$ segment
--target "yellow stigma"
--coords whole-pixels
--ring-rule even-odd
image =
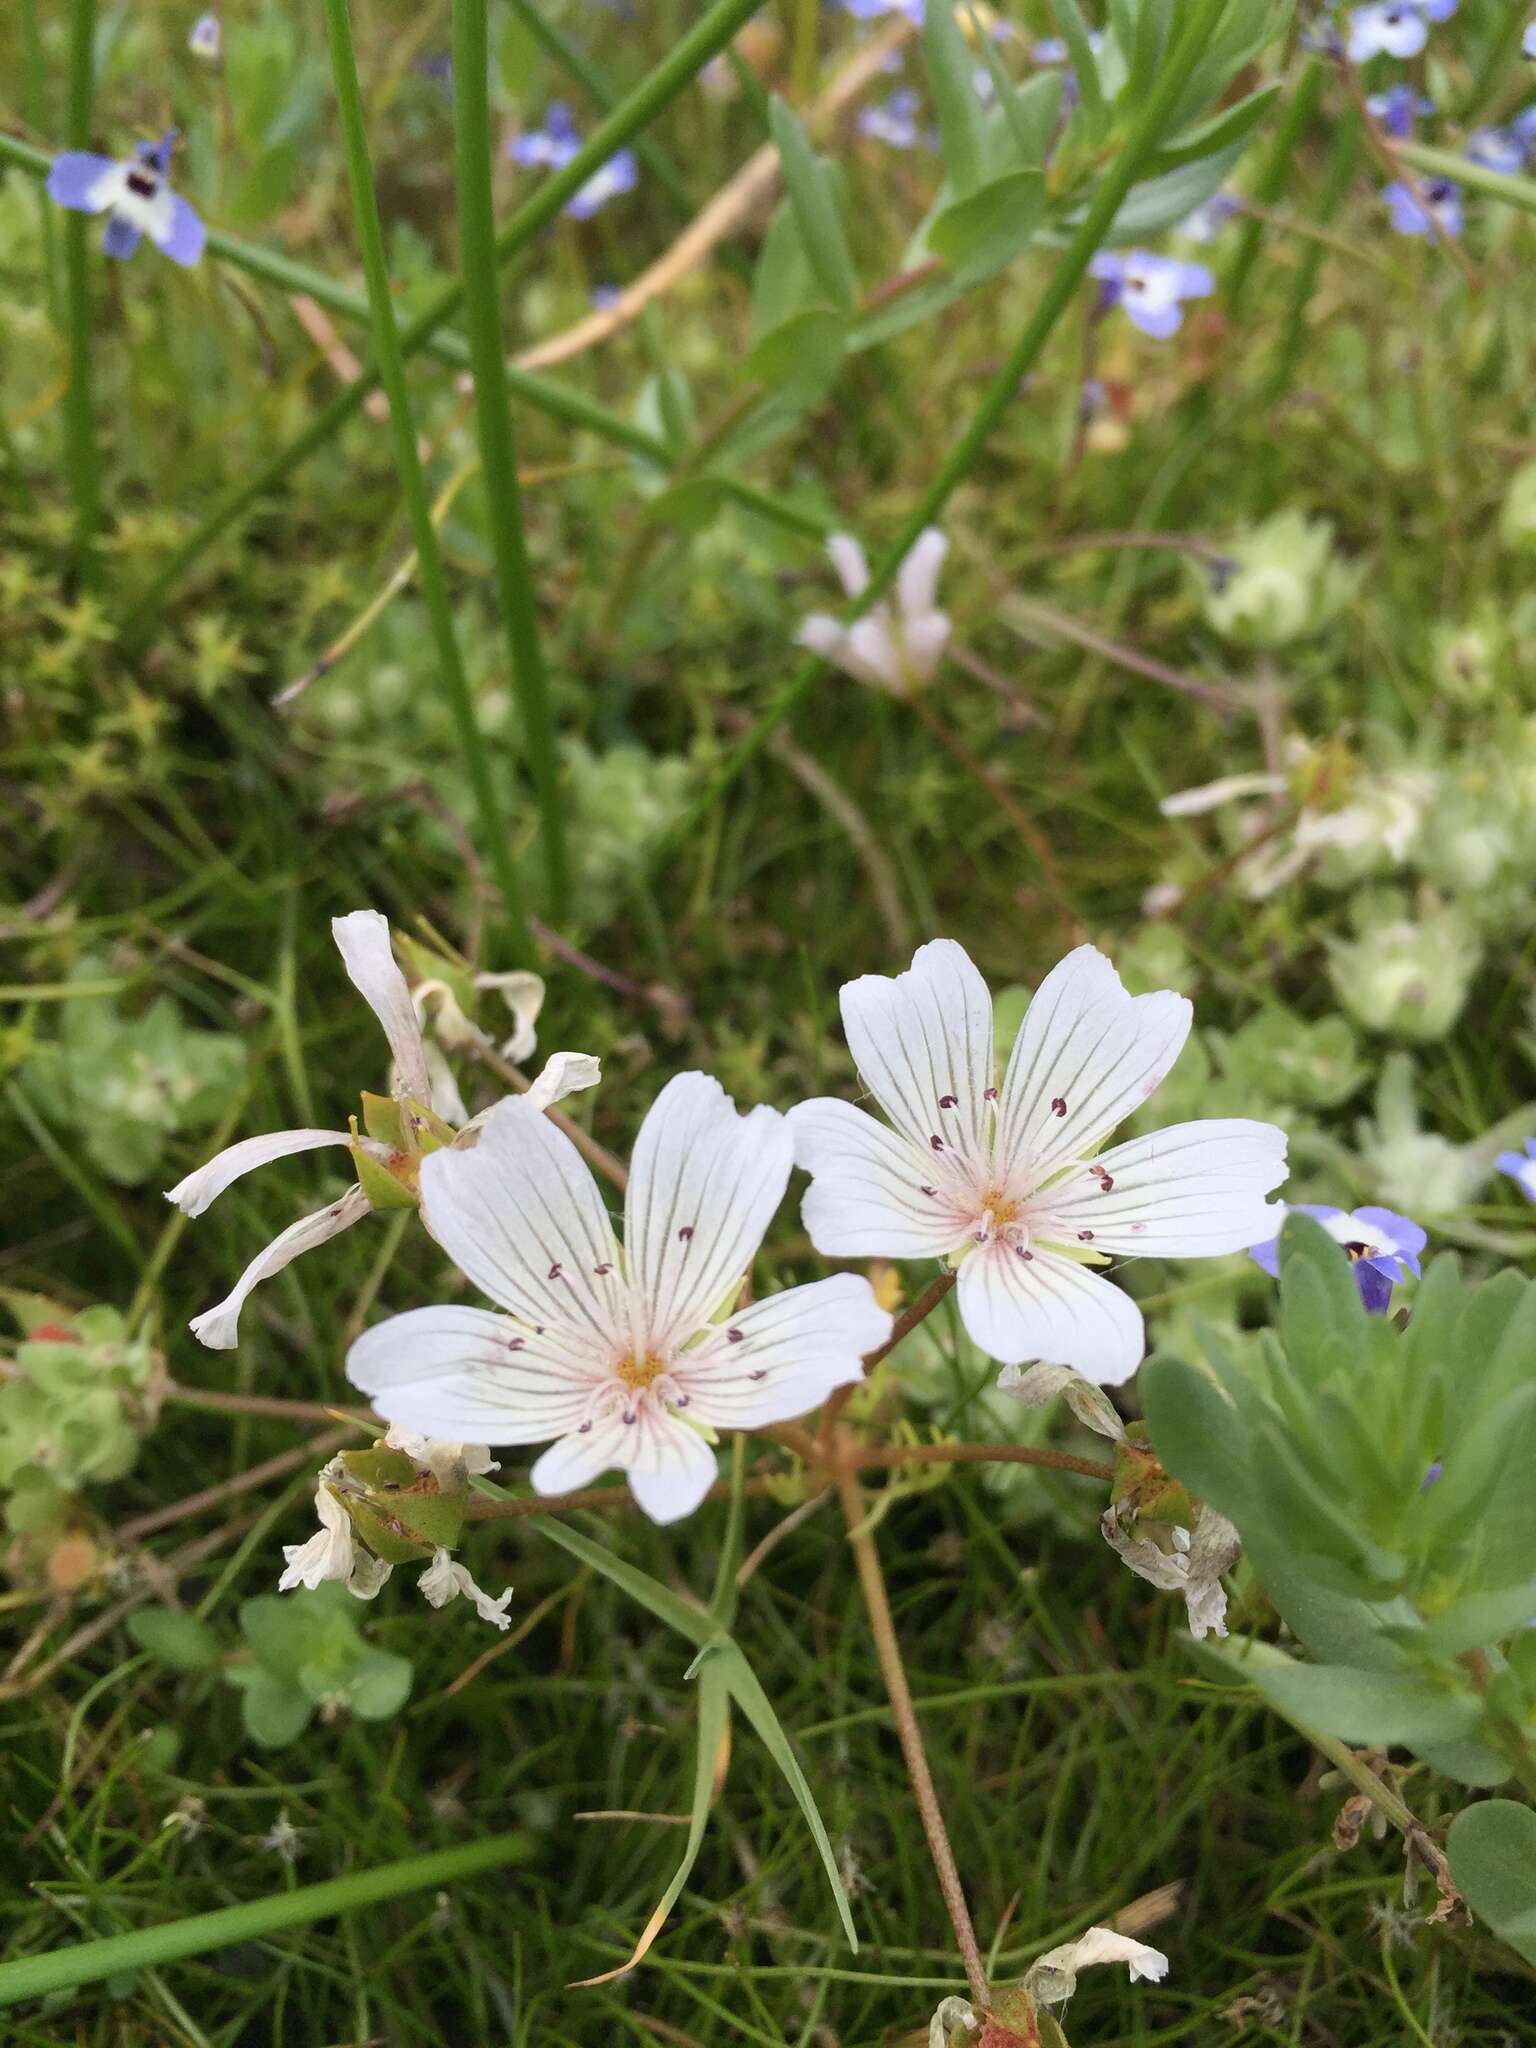
[[[1015,1222],[1019,1216],[1020,1203],[1015,1199],[1005,1197],[1000,1191],[992,1190],[983,1198],[982,1209],[990,1215],[993,1230],[1001,1229]]]
[[[637,1358],[632,1354],[626,1355],[617,1365],[618,1376],[625,1385],[636,1391],[647,1390],[666,1369],[666,1361],[648,1353],[642,1358]]]

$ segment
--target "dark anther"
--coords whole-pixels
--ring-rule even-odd
[[[957,1106],[957,1097],[952,1094],[947,1094],[939,1098],[939,1107],[946,1110]]]
[[[159,181],[152,173],[138,170],[129,170],[125,181],[128,189],[138,196],[148,199],[155,198],[159,188]]]
[[[556,1262],[549,1270],[547,1278],[552,1281],[561,1278],[563,1269],[560,1263]]]
[[[694,1226],[683,1226],[679,1228],[677,1235],[680,1242],[686,1242],[692,1239],[694,1232]]]
[[[1067,1114],[1067,1104],[1064,1098],[1057,1097],[1052,1099],[1050,1107],[1052,1114],[1064,1118]]]
[[[612,1272],[612,1264],[605,1262],[597,1266],[594,1270],[598,1276],[605,1276]]]
[[[734,1327],[729,1327],[726,1332],[728,1342],[735,1344],[744,1341],[742,1332]]]
[[[1093,1230],[1084,1230],[1077,1233],[1079,1241],[1087,1242],[1091,1242],[1095,1236]]]
[[[933,1135],[930,1139],[931,1148],[936,1152],[942,1152],[944,1149],[944,1142],[939,1136]]]

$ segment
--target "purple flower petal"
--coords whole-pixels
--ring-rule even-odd
[[[138,247],[142,238],[141,230],[121,215],[114,214],[108,219],[102,238],[102,248],[107,255],[119,259],[130,258]]]
[[[1394,1246],[1394,1255],[1401,1255],[1411,1271],[1417,1274],[1419,1270],[1417,1255],[1423,1251],[1427,1243],[1427,1232],[1411,1219],[1382,1207],[1365,1206],[1355,1212],[1359,1219],[1382,1233]]]
[[[186,200],[178,195],[172,195],[169,221],[165,232],[154,237],[156,244],[166,256],[183,267],[194,267],[200,260],[206,240],[206,228],[201,218]]]
[[[47,194],[59,205],[69,209],[90,212],[101,211],[106,201],[94,202],[91,196],[103,176],[116,168],[112,159],[98,154],[71,151],[61,154],[53,162],[46,183]]]
[[[1385,1314],[1390,1304],[1393,1283],[1369,1261],[1356,1261],[1353,1272],[1362,1301],[1368,1313]]]
[[[1273,1277],[1279,1277],[1279,1246],[1278,1239],[1273,1239],[1248,1249],[1248,1256],[1266,1272]]]
[[[1183,325],[1183,307],[1179,304],[1149,307],[1140,305],[1127,294],[1120,302],[1133,324],[1142,332],[1153,338],[1168,339]]]

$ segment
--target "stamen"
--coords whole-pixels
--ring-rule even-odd
[[[934,1135],[930,1137],[931,1148],[936,1152],[942,1153],[945,1149],[944,1142],[939,1136]]]
[[[726,1333],[727,1341],[733,1344],[737,1344],[744,1341],[743,1333],[740,1329],[733,1327],[728,1327]]]
[[[679,1228],[677,1235],[680,1242],[687,1242],[691,1240],[694,1234],[694,1226],[688,1225]]]
[[[517,1352],[526,1348],[526,1340],[521,1337],[516,1337],[505,1340],[505,1348],[510,1352]]]
[[[943,1111],[957,1106],[957,1097],[953,1094],[947,1094],[939,1098],[939,1106]]]
[[[1065,1099],[1061,1097],[1052,1098],[1050,1106],[1051,1113],[1064,1119],[1067,1114],[1067,1104]]]
[[[601,1276],[605,1276],[611,1273],[613,1269],[611,1263],[605,1262],[596,1266],[594,1270],[596,1275]]]
[[[562,1277],[562,1267],[560,1263],[556,1261],[550,1268],[547,1276],[550,1281],[556,1280]]]
[[[1086,1242],[1092,1242],[1094,1238],[1094,1232],[1091,1230],[1084,1230],[1077,1233],[1079,1241]]]

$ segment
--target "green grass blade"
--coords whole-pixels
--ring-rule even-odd
[[[474,373],[476,420],[497,585],[529,769],[538,799],[551,918],[563,921],[569,902],[569,870],[554,733],[525,532],[501,326],[491,176],[493,153],[488,91],[487,0],[452,0],[455,167],[463,287]]]
[[[1006,360],[985,395],[969,427],[951,451],[893,545],[875,567],[869,585],[843,616],[850,621],[866,613],[888,589],[908,551],[967,475],[1031,369],[1104,240],[1123,201],[1157,149],[1166,124],[1190,76],[1201,59],[1229,0],[1197,0],[1188,10],[1183,29],[1143,109]],[[676,852],[714,808],[826,669],[821,659],[812,656],[789,677],[748,732],[729,753],[714,780],[652,849],[649,868]]]
[[[503,1834],[390,1863],[335,1879],[151,1927],[0,1963],[0,2006],[7,2006],[133,1970],[141,1970],[269,1935],[416,1891],[439,1886],[528,1858],[529,1838],[519,1833]]]
[[[685,1602],[657,1580],[555,1518],[538,1517],[533,1524],[537,1532],[618,1587],[625,1594],[698,1647],[728,1644],[708,1613]]]
[[[373,178],[346,0],[326,0],[325,12],[350,185],[371,309],[378,375],[388,398],[396,464],[418,562],[418,581],[427,611],[439,668],[478,811],[483,847],[502,894],[504,914],[518,959],[530,961],[534,952],[504,819],[493,782],[488,753],[455,635],[451,606],[427,485],[420,462],[400,339],[395,323],[387,261]]]
[[[779,1718],[755,1673],[734,1643],[715,1652],[732,1695],[786,1779],[806,1821],[831,1888],[845,1935],[851,1950],[857,1954],[858,1942],[846,1893],[828,1836],[808,1783]]]
[[[1520,175],[1500,172],[1450,151],[1405,141],[1393,144],[1397,154],[1413,169],[1435,178],[1449,179],[1465,188],[1502,201],[1528,213],[1536,213],[1536,180]]]
[[[90,236],[96,226],[90,216],[71,210],[66,221],[64,237],[65,313],[68,353],[68,382],[64,399],[64,465],[73,502],[76,569],[81,582],[88,586],[96,582],[96,550],[101,514],[100,458],[96,440],[91,364]],[[91,143],[96,0],[73,0],[70,18],[69,67],[65,136],[68,149],[87,150]]]

